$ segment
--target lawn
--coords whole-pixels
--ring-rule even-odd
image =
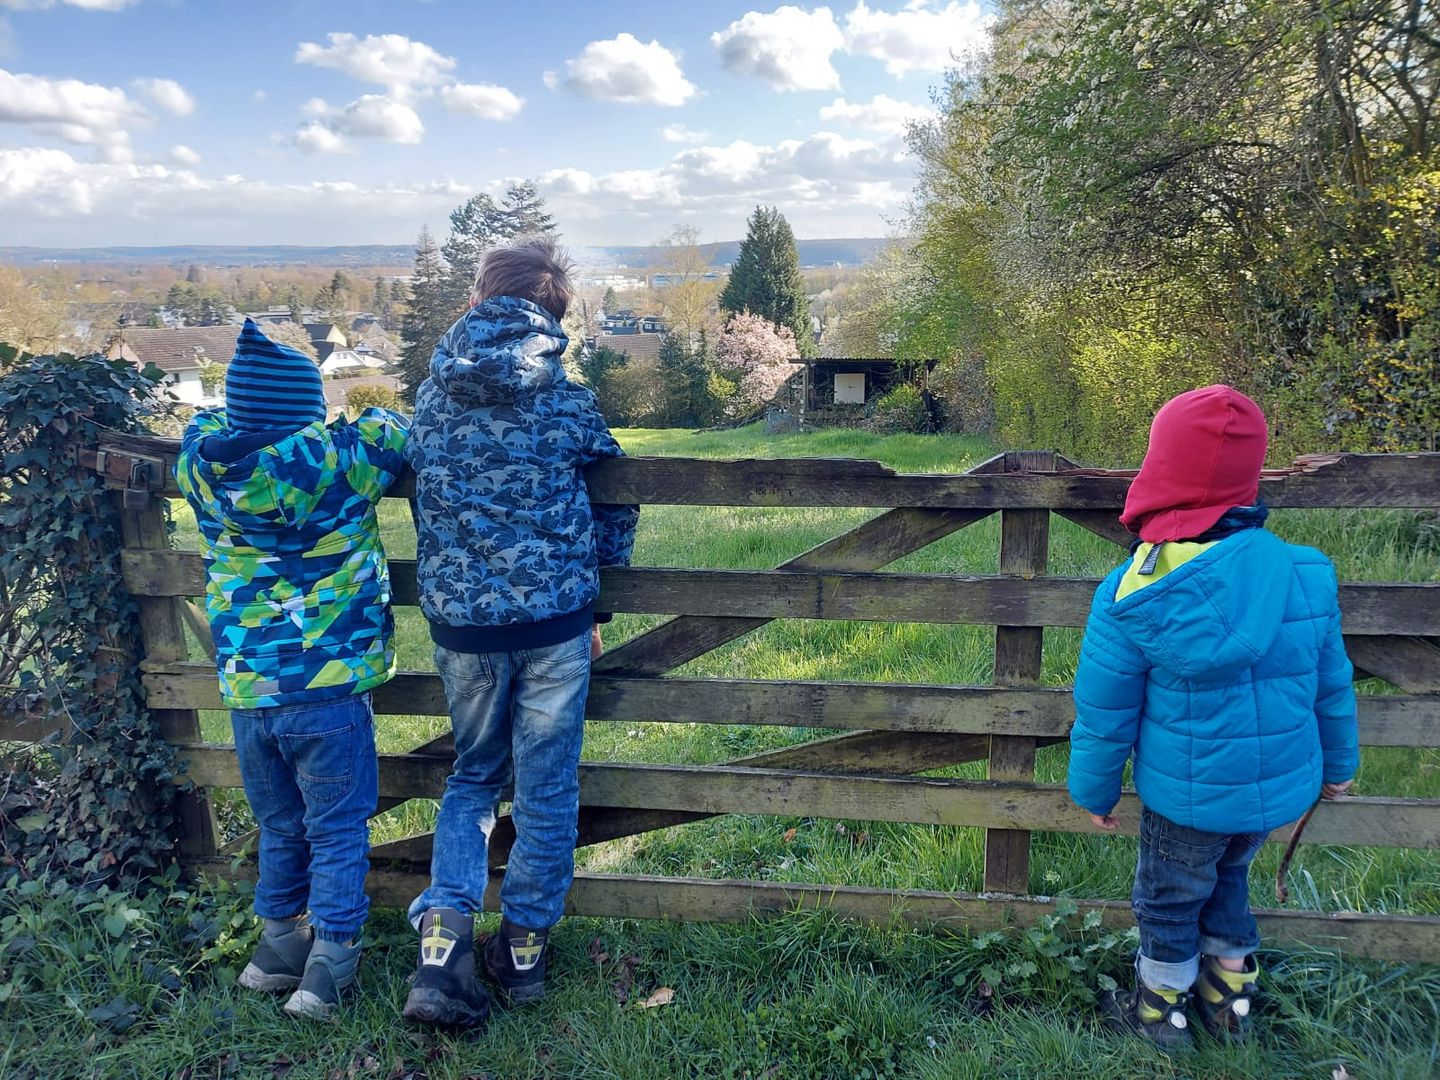
[[[233,949],[216,958],[173,912],[203,920],[242,904],[243,896],[199,897],[177,885],[165,909],[137,911],[119,942],[107,941],[102,911],[83,915],[52,901],[49,918],[65,928],[52,947],[57,973],[50,988],[7,1006],[0,1075],[386,1077],[932,1077],[1327,1076],[1342,1064],[1354,1077],[1426,1077],[1440,1069],[1440,970],[1382,969],[1308,951],[1264,955],[1272,976],[1265,1039],[1247,1050],[1210,1048],[1179,1065],[1097,1034],[1087,994],[1097,970],[1121,975],[1129,942],[1091,930],[1069,940],[1053,932],[975,940],[849,926],[816,914],[739,927],[568,920],[556,935],[555,994],[533,1013],[501,1016],[480,1040],[437,1038],[404,1030],[396,1020],[413,949],[410,931],[393,912],[375,916],[362,998],[334,1025],[301,1029],[285,1022],[274,1003],[246,996],[231,985],[248,926],[237,918]],[[591,870],[955,890],[980,888],[984,840],[979,830],[736,815],[582,850],[578,863]],[[989,682],[993,628],[808,622],[776,622],[680,669],[690,675],[961,684]],[[768,569],[874,515],[870,510],[646,507],[637,540],[636,565]],[[833,456],[875,458],[901,471],[959,471],[994,451],[980,439],[832,431],[772,438],[749,428],[721,433],[633,430],[616,433],[630,453],[712,457]],[[1440,868],[1432,852],[1302,848],[1292,907],[1440,914]],[[1346,579],[1430,581],[1440,574],[1440,543],[1407,512],[1292,511],[1271,518],[1282,537],[1326,549]],[[587,759],[663,763],[711,763],[824,734],[813,729],[611,722],[588,725]],[[1034,839],[1031,887],[1037,894],[1128,897],[1135,851],[1133,839],[1043,833]],[[1440,798],[1440,750],[1366,750],[1358,784],[1365,793]],[[999,523],[991,517],[893,565],[910,572],[995,573]],[[1115,564],[1119,549],[1055,517],[1051,535],[1051,573],[1099,576]],[[445,718],[384,717],[378,727],[382,751],[401,751],[446,730]],[[1080,633],[1053,629],[1045,634],[1044,681],[1061,686],[1073,678]],[[426,633],[417,610],[397,612],[401,667],[431,669]],[[416,832],[433,822],[434,803],[414,802],[376,819],[376,842]],[[400,558],[415,553],[408,508],[392,499],[382,511],[387,550]],[[121,1035],[85,1015],[116,998],[138,1007],[137,1020]],[[1267,906],[1278,852],[1266,849],[1253,876],[1253,900]],[[662,620],[621,615],[606,632],[612,645]],[[1067,751],[1059,746],[1040,753],[1039,779],[1062,781]],[[44,898],[9,896],[0,905],[42,922]],[[243,801],[229,797],[223,821],[232,834],[249,825]],[[662,986],[677,991],[671,1004],[647,1010],[636,1002]],[[225,715],[204,716],[207,737],[229,741]],[[194,522],[179,513],[179,543],[194,546]],[[980,763],[945,773],[981,777]]]

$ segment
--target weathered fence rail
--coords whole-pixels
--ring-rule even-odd
[[[1047,575],[1051,511],[1115,542],[1125,541],[1116,519],[1130,475],[1079,468],[1054,454],[1005,453],[962,475],[898,475],[873,462],[821,459],[729,462],[630,458],[593,468],[586,478],[596,500],[658,504],[880,508],[886,511],[768,572],[640,567],[602,572],[602,604],[607,610],[673,617],[612,649],[597,663],[586,715],[593,720],[790,726],[834,730],[837,734],[714,766],[583,764],[581,845],[723,814],[764,813],[986,828],[984,895],[745,881],[579,874],[568,905],[578,914],[734,921],[767,911],[822,907],[860,919],[988,928],[1034,917],[1048,902],[1030,897],[1029,839],[1032,831],[1091,832],[1060,786],[1034,783],[1035,749],[1065,739],[1074,716],[1070,691],[1039,687],[1044,628],[1083,626],[1095,581]],[[187,654],[184,599],[204,592],[202,558],[170,548],[159,499],[172,496],[173,441],[116,438],[93,457],[128,508],[123,573],[143,612],[146,694],[198,789],[187,797],[185,852],[193,866],[227,874],[238,843],[221,846],[204,791],[240,784],[233,748],[200,742],[197,712],[221,707],[212,665]],[[666,677],[666,673],[777,618],[995,625],[994,686],[796,682]],[[1341,590],[1347,646],[1360,672],[1388,681],[1402,693],[1361,697],[1361,741],[1365,746],[1440,747],[1440,584],[1346,583]],[[1440,455],[1350,455],[1301,459],[1293,469],[1266,473],[1262,494],[1274,507],[1440,507]],[[1440,917],[1273,911],[1260,915],[1266,934],[1388,959],[1440,959]],[[1366,796],[1322,805],[1305,837],[1314,843],[1440,850],[1440,801]],[[997,512],[1002,520],[998,575],[883,573],[884,566]],[[382,810],[409,799],[439,797],[454,753],[449,735],[380,760]],[[409,903],[427,869],[430,837],[422,834],[376,847],[370,888],[381,903]],[[374,694],[379,714],[445,715],[444,691],[433,673],[405,672]],[[917,773],[976,759],[989,761],[988,780],[937,779]],[[414,563],[391,561],[395,603],[416,604]],[[514,833],[503,818],[492,839],[492,866],[502,866]],[[1086,900],[1112,926],[1128,920],[1126,904]],[[1117,809],[1122,831],[1135,832],[1139,803],[1128,794]],[[391,494],[409,495],[408,477]]]

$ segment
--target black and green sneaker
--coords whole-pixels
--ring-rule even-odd
[[[548,941],[548,930],[530,930],[519,926],[503,918],[501,928],[486,941],[484,951],[485,967],[491,978],[499,985],[510,1004],[521,1005],[537,1001],[545,994],[545,954]]]
[[[313,929],[303,914],[287,920],[265,919],[261,938],[251,959],[238,978],[239,985],[247,989],[269,993],[292,991],[300,984],[314,938]]]
[[[1192,995],[1192,999],[1204,1027],[1214,1038],[1243,1043],[1250,1035],[1251,1017],[1259,976],[1258,962],[1252,954],[1245,959],[1245,970],[1238,972],[1227,971],[1215,957],[1204,957]]]
[[[475,1028],[485,1023],[490,1013],[490,996],[476,979],[472,916],[449,908],[437,908],[425,911],[418,924],[421,933],[419,961],[403,1011],[404,1019],[415,1023],[452,1028]]]
[[[1181,1052],[1192,1049],[1193,1041],[1185,1011],[1187,996],[1184,992],[1152,989],[1138,982],[1132,992],[1110,991],[1101,996],[1101,1006],[1108,1027],[1119,1033],[1136,1035],[1150,1041],[1166,1053]]]

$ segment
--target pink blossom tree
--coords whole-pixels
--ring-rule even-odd
[[[716,345],[716,368],[723,377],[736,385],[736,391],[727,405],[727,412],[734,417],[756,411],[771,400],[796,369],[791,362],[798,354],[793,332],[787,327],[777,328],[762,316],[741,312],[733,316],[723,328]]]

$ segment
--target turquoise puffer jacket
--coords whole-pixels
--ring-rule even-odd
[[[1109,812],[1119,799],[1124,765],[1133,753],[1135,786],[1144,805],[1178,824],[1217,833],[1268,832],[1301,817],[1318,796],[1321,783],[1352,779],[1359,763],[1352,670],[1341,637],[1336,574],[1326,556],[1312,549],[1290,545],[1259,528],[1234,533],[1158,580],[1116,601],[1117,588],[1128,567],[1117,568],[1098,588],[1086,629],[1075,689],[1076,722],[1073,731],[1068,787],[1076,803],[1095,815]]]

